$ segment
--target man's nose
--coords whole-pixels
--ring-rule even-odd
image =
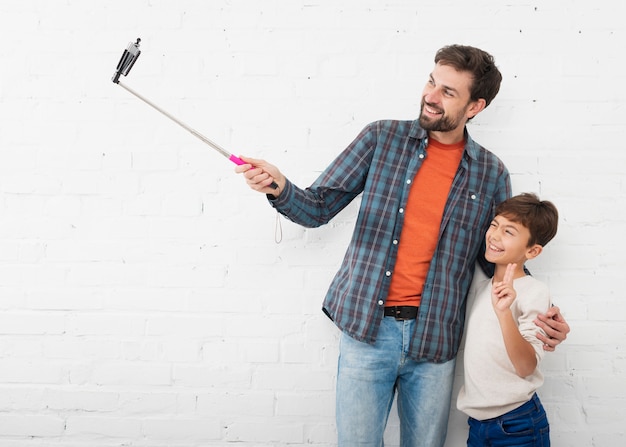
[[[434,88],[427,92],[425,96],[424,95],[425,102],[433,104],[439,104],[441,99],[441,95],[440,91],[436,88]]]

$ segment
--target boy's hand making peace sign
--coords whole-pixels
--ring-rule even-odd
[[[516,298],[516,292],[513,286],[514,275],[517,264],[508,264],[502,281],[492,283],[492,304],[497,314],[508,310]]]

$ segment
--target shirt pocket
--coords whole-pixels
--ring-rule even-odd
[[[473,265],[484,240],[486,229],[492,218],[492,198],[470,191],[455,204],[445,225],[440,241],[440,248],[450,256],[448,268],[454,268],[463,271],[467,269],[473,269]]]
[[[459,227],[471,232],[478,231],[484,231],[486,227],[493,217],[491,215],[493,212],[493,196],[484,193],[468,191],[457,201],[452,210],[450,216],[450,223],[457,227]]]

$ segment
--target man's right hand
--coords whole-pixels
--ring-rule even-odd
[[[235,172],[243,174],[249,187],[254,190],[266,194],[270,194],[277,198],[282,191],[286,183],[286,179],[276,166],[269,164],[264,160],[251,158],[240,156],[239,158],[247,164],[235,166]],[[270,186],[274,181],[278,186],[278,188],[274,188]]]

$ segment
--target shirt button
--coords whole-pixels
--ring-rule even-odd
[[[393,245],[397,245],[398,244],[398,240],[397,239],[392,241]]]
[[[474,194],[472,194],[471,197],[472,200],[474,200],[478,197]]]
[[[382,306],[384,304],[383,300],[379,300],[378,303],[378,305]]]
[[[392,276],[391,275],[391,273],[392,272],[388,271],[384,274],[388,277]]]
[[[412,180],[411,179],[407,179],[406,183],[409,184],[411,184]]]
[[[402,209],[401,207],[399,210],[399,214],[400,212],[402,214],[404,211],[403,207]]]
[[[424,154],[419,154],[419,158],[422,159],[424,158]]]

